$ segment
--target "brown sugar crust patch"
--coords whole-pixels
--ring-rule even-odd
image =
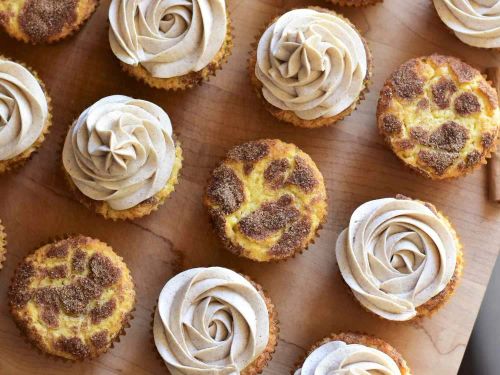
[[[435,54],[430,56],[414,58],[405,63],[392,74],[381,89],[377,110],[377,120],[379,131],[385,141],[393,151],[407,166],[424,176],[433,179],[442,179],[460,177],[485,163],[496,148],[496,142],[500,129],[500,114],[496,92],[479,72],[457,58]],[[393,119],[397,119],[401,122],[393,125]]]
[[[332,334],[321,340],[312,346],[312,347],[297,363],[295,371],[296,370],[300,369],[308,356],[316,349],[323,345],[333,341],[341,341],[350,345],[354,344],[363,345],[380,351],[388,355],[397,365],[402,375],[411,375],[411,371],[407,363],[400,353],[393,347],[382,339],[370,335],[351,332],[343,332],[336,334]]]
[[[45,353],[72,360],[79,360],[96,357],[110,348],[113,343],[128,325],[135,302],[135,292],[130,272],[121,258],[115,254],[109,246],[97,240],[82,236],[73,236],[41,247],[26,257],[16,270],[9,290],[8,297],[11,313],[16,323],[32,344]],[[79,257],[85,269],[81,272],[76,270],[72,266],[76,255],[84,252],[86,257]],[[59,274],[57,278],[51,277],[47,269],[59,269],[65,268],[65,275]],[[93,344],[98,334],[103,331],[107,332],[105,341],[100,340],[98,345]]]
[[[245,150],[248,146],[236,146],[212,173],[205,193],[204,202],[207,208],[215,231],[227,249],[238,255],[259,261],[265,261],[286,259],[307,248],[314,239],[317,232],[326,218],[327,209],[326,194],[323,177],[310,157],[294,145],[270,139],[257,141],[262,152],[252,152],[253,157],[241,157],[241,150]],[[252,167],[248,169],[248,159],[252,159]]]
[[[253,141],[235,147],[230,150],[228,154],[228,158],[237,161],[243,162],[245,174],[248,174],[252,171],[254,164],[269,154],[269,146],[265,143],[257,141]]]
[[[264,97],[262,93],[263,85],[255,74],[255,69],[257,62],[257,46],[261,35],[257,35],[254,43],[253,43],[248,62],[248,71],[255,93],[269,113],[279,120],[293,125],[298,127],[309,128],[317,128],[326,126],[330,126],[340,121],[351,114],[355,110],[357,106],[365,97],[369,90],[368,89],[371,84],[372,73],[373,69],[373,58],[367,42],[358,31],[365,48],[367,59],[367,72],[363,84],[363,88],[359,94],[357,99],[350,106],[340,113],[332,117],[322,117],[312,120],[306,120],[299,117],[292,111],[286,110],[282,110],[270,104]],[[349,24],[354,30],[358,30],[350,21],[349,19],[331,10],[324,8],[315,6],[311,6],[307,8],[322,12],[329,13],[341,19]],[[279,18],[276,17],[268,24],[261,34]]]

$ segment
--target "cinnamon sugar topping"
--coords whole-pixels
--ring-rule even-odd
[[[457,92],[457,87],[454,82],[450,79],[442,77],[432,87],[432,96],[433,100],[440,109],[444,109],[449,108],[450,104],[450,99],[453,93]]]
[[[464,92],[459,95],[455,100],[454,107],[456,112],[461,115],[467,115],[481,111],[481,106],[478,99],[476,95],[468,92]]]
[[[442,175],[454,162],[458,158],[459,154],[457,153],[451,153],[443,151],[420,151],[418,155],[419,159],[425,164],[432,168],[438,175]]]
[[[392,114],[386,114],[382,119],[382,130],[384,134],[389,135],[396,135],[401,133],[403,126],[402,122],[394,115]]]
[[[398,96],[404,99],[414,99],[419,95],[423,94],[423,89],[424,81],[419,75],[417,71],[417,60],[410,60],[404,64],[397,70],[393,73],[392,78],[392,83],[396,92]]]
[[[224,214],[229,214],[235,211],[240,207],[244,200],[243,185],[242,181],[238,177],[232,169],[224,165],[221,165],[215,169],[212,174],[211,180],[208,186],[207,193],[208,197],[216,204],[220,206]]]
[[[266,143],[258,141],[252,141],[244,144],[233,147],[228,153],[228,158],[237,161],[243,162],[244,166],[244,170],[245,174],[249,174],[252,170],[255,163],[267,156],[269,152],[269,145]]]
[[[103,320],[111,316],[113,312],[116,308],[116,300],[112,299],[99,306],[97,306],[91,310],[90,314],[91,318],[91,322],[94,324],[98,324],[99,323]]]
[[[277,159],[272,161],[265,170],[264,175],[265,180],[273,189],[277,189],[283,186],[286,177],[286,173],[290,167],[290,164],[288,160],[283,158],[284,159]]]
[[[293,253],[298,248],[299,248],[303,240],[306,239],[310,232],[312,224],[310,218],[304,216],[299,220],[292,224],[289,229],[285,232],[276,244],[272,246],[269,252],[272,255],[277,255],[282,256]]]
[[[114,266],[110,259],[107,257],[96,252],[89,260],[90,278],[94,281],[99,285],[103,287],[108,287],[112,285],[117,282],[120,276],[120,269]]]
[[[78,358],[83,359],[89,356],[90,352],[88,346],[83,343],[81,339],[77,337],[73,337],[69,338],[63,336],[59,338],[56,342],[56,347],[60,350],[64,352],[68,353]]]
[[[295,160],[295,165],[292,173],[287,179],[286,183],[298,186],[302,191],[308,192],[312,191],[319,183],[312,169],[302,157],[296,155]]]

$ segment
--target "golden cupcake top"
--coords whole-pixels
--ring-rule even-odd
[[[48,43],[57,41],[68,36],[80,28],[82,24],[91,16],[100,1],[96,0],[72,0],[62,1],[40,0],[11,0],[0,2],[0,24],[10,36],[22,41],[32,43]]]
[[[406,164],[427,177],[441,179],[460,176],[480,165],[484,164],[495,148],[500,125],[500,114],[497,93],[477,70],[456,58],[434,54],[430,56],[411,59],[396,70],[386,82],[381,92],[377,110],[378,126],[386,141],[399,158]]]
[[[135,303],[135,294],[133,282],[129,270],[121,258],[115,254],[111,248],[98,240],[79,235],[43,246],[25,258],[16,270],[9,292],[9,300],[11,312],[18,326],[39,349],[49,354],[73,360],[79,360],[96,357],[107,350],[122,332],[128,323]]]
[[[265,261],[288,258],[305,249],[314,238],[319,227],[325,220],[327,212],[326,191],[322,175],[311,158],[293,144],[288,144],[278,140],[265,139],[246,143],[235,147],[229,151],[226,158],[212,173],[206,190],[205,203],[209,210],[216,232],[230,251],[257,261]]]
[[[437,306],[442,299],[441,292],[453,287],[461,271],[461,245],[454,230],[449,221],[430,204],[399,196],[395,198],[379,199],[367,202],[356,209],[351,216],[348,227],[339,235],[336,246],[336,255],[338,266],[344,280],[358,301],[369,311],[389,320],[398,321],[409,320]]]

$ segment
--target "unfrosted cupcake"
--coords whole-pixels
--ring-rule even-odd
[[[370,81],[372,66],[371,54],[365,41],[348,19],[330,10],[317,7],[305,9],[294,9],[273,20],[264,32],[250,57],[249,66],[249,74],[257,94],[262,100],[267,110],[278,119],[302,127],[313,128],[333,124],[351,113],[363,96]]]
[[[70,360],[79,360],[94,358],[108,350],[128,326],[135,303],[135,295],[134,286],[130,272],[120,256],[115,254],[111,247],[96,239],[79,235],[42,246],[23,260],[16,270],[9,292],[10,311],[16,323],[32,344],[44,353]]]
[[[500,129],[500,113],[497,92],[479,71],[462,61],[454,57],[433,54],[433,55],[414,58],[401,65],[387,80],[381,91],[377,109],[377,119],[379,131],[395,154],[409,167],[423,176],[433,179],[443,179],[461,177],[484,164],[495,150]]]
[[[166,89],[185,89],[201,83],[215,73],[227,59],[231,52],[232,42],[230,21],[225,0],[194,0],[177,2],[145,0],[113,0],[109,10],[109,40],[113,52],[120,61],[124,70],[132,76],[143,81],[152,87]]]
[[[6,244],[6,238],[5,229],[2,224],[1,219],[0,222],[0,271],[3,267],[3,262],[5,261],[6,257],[6,251],[7,253]]]
[[[258,261],[276,261],[290,258],[303,251],[313,242],[327,215],[327,195],[323,177],[313,160],[295,145],[286,143],[279,140],[265,139],[246,143],[234,147],[228,152],[226,158],[215,168],[210,177],[203,202],[208,210],[215,231],[227,249],[237,255]]]
[[[344,6],[348,6],[359,7],[373,5],[377,3],[384,1],[382,0],[325,0],[327,1],[337,5]]]
[[[262,372],[271,358],[277,344],[279,330],[276,311],[271,301],[265,294],[261,286],[236,272],[219,267],[189,269],[168,280],[160,295],[154,317],[153,332],[155,345],[170,373],[179,375],[210,374],[218,375],[229,374],[254,375]]]
[[[85,23],[95,10],[100,0],[68,0],[64,1],[60,0],[9,0],[7,1],[0,1],[0,23],[9,35],[21,41],[34,44],[55,42],[65,38],[78,30]]]
[[[295,375],[352,374],[361,374],[410,375],[410,370],[404,358],[390,345],[381,339],[371,336],[355,333],[340,333],[330,335],[313,346],[294,374]]]
[[[101,99],[81,114],[71,127],[66,137],[62,155],[64,170],[71,188],[81,202],[106,218],[115,219],[133,219],[147,215],[158,208],[174,190],[182,163],[182,151],[179,142],[174,140],[171,122],[165,111],[153,103],[124,96],[115,95]]]
[[[336,254],[338,266],[343,278],[355,297],[365,309],[385,319],[395,321],[406,321],[419,317],[429,316],[443,305],[454,292],[462,272],[463,264],[462,246],[455,231],[448,219],[431,204],[399,196],[395,198],[379,199],[365,203],[355,210],[350,219],[349,227],[339,235],[336,246]]]
[[[26,162],[35,150],[40,147],[51,125],[50,99],[44,88],[42,81],[38,78],[37,74],[19,63],[10,60],[0,55],[0,174]]]
[[[463,42],[474,47],[500,49],[500,3],[495,0],[433,0],[437,13],[441,19],[452,32]]]

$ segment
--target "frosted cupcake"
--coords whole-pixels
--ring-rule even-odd
[[[4,57],[0,56],[0,173],[7,171],[25,162],[40,146],[49,130],[51,124],[50,99],[44,89],[43,84],[34,72],[20,64],[9,60]]]
[[[112,51],[120,61],[124,70],[129,74],[155,88],[172,89],[185,89],[201,83],[215,73],[227,59],[231,52],[232,44],[230,21],[224,0],[190,0],[178,2],[143,0],[113,0],[109,10],[109,39]]]
[[[333,124],[351,113],[357,105],[369,83],[372,69],[371,54],[365,41],[349,20],[332,11],[317,7],[305,9],[295,9],[284,14],[271,22],[261,37],[256,48],[250,56],[249,73],[257,94],[262,100],[267,110],[278,119],[302,127],[313,128]]]
[[[153,331],[156,348],[171,374],[211,374],[215,375],[230,374],[254,375],[260,373],[267,364],[277,344],[278,334],[278,323],[274,306],[271,301],[264,293],[262,287],[237,273],[228,269],[219,267],[195,268],[182,272],[167,282],[160,295],[154,318]]]
[[[379,199],[365,203],[355,210],[350,219],[349,227],[342,232],[337,240],[336,251],[337,263],[344,280],[356,298],[365,309],[385,319],[395,321],[407,321],[418,317],[429,316],[443,305],[454,292],[462,272],[463,258],[460,241],[449,220],[431,204],[399,196],[395,198]]]
[[[493,0],[433,0],[437,12],[442,21],[447,25],[462,42],[475,47],[484,48],[500,48],[500,2]]]
[[[63,151],[63,164],[67,179],[71,188],[81,202],[106,218],[117,219],[133,219],[147,215],[158,208],[174,190],[182,163],[182,152],[179,142],[174,141],[172,126],[169,117],[163,109],[153,103],[124,96],[115,95],[100,100],[83,112],[71,127],[65,139]]]

